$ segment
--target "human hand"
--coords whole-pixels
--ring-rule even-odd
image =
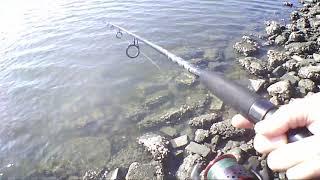
[[[269,118],[256,124],[255,126],[242,116],[241,115],[237,115],[232,118],[232,125],[238,128],[254,128],[256,132],[256,135],[254,139],[254,148],[261,153],[269,153],[267,161],[269,167],[275,171],[286,171],[286,174],[289,179],[301,179],[320,178],[320,93],[315,94],[301,99],[297,99],[286,105],[282,106]],[[299,127],[307,127],[314,135],[303,139],[299,141],[288,144],[287,141],[286,132],[290,129],[294,129]]]

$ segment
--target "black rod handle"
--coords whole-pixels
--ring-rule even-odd
[[[268,116],[272,115],[278,108],[268,100],[259,96],[255,93],[248,90],[248,89],[241,86],[232,81],[225,78],[221,75],[213,72],[205,71],[201,71],[199,75],[200,81],[215,95],[228,105],[239,112],[242,115],[249,120],[254,124],[265,119]],[[299,128],[287,131],[288,142],[294,142],[300,140],[304,138],[312,135],[312,133],[305,127]]]

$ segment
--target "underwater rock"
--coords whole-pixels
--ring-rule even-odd
[[[237,52],[245,56],[250,56],[254,55],[258,52],[259,48],[258,43],[253,40],[249,37],[247,36],[243,36],[241,41],[235,43],[235,45],[233,47]]]
[[[168,156],[169,150],[167,147],[169,143],[165,138],[159,135],[151,133],[148,133],[138,138],[138,143],[143,145],[146,149],[147,151],[151,153],[154,159],[154,160],[161,161],[165,159]]]
[[[175,128],[168,126],[164,127],[163,126],[160,130],[160,132],[161,132],[168,136],[173,137],[177,135],[177,130]]]
[[[189,142],[188,136],[187,135],[183,135],[183,136],[178,137],[174,139],[170,140],[170,145],[171,143],[172,148],[179,148],[184,146],[188,144]]]
[[[280,81],[270,85],[267,89],[268,93],[272,96],[275,96],[281,99],[282,100],[289,99],[291,96],[292,92],[292,88],[290,82],[286,81]]]
[[[152,162],[144,164],[143,164],[136,162],[132,163],[129,167],[128,172],[125,178],[127,180],[133,180],[137,179],[142,180],[163,180],[164,178],[164,173],[163,169],[162,164],[156,161],[152,161]]]
[[[105,164],[105,162],[109,161],[111,156],[111,149],[112,145],[106,137],[81,137],[79,138],[71,139],[65,142],[58,146],[52,151],[49,154],[49,161],[44,163],[51,165],[54,170],[58,167],[63,167],[66,169],[69,167],[81,167],[81,169],[98,169],[102,168]],[[94,150],[91,148],[94,147]]]
[[[206,157],[211,153],[210,147],[209,149],[207,146],[193,142],[189,142],[191,143],[184,149],[189,153],[193,153],[198,154],[205,158]]]
[[[203,58],[205,53],[205,51],[200,49],[194,49],[191,51],[186,52],[182,55],[181,56],[182,58],[186,60],[201,58]]]
[[[239,59],[240,64],[250,73],[254,75],[263,76],[267,73],[267,69],[265,63],[258,59],[253,57],[246,57],[248,58],[243,58]]]
[[[267,22],[267,27],[265,29],[268,36],[269,34],[269,36],[281,34],[282,30],[280,23],[279,23],[275,21],[270,21],[272,22]]]
[[[209,110],[216,111],[218,112],[223,109],[223,105],[224,105],[223,101],[221,100],[217,97],[213,95],[211,95],[212,99],[211,98],[211,103],[209,107]]]
[[[153,109],[158,107],[169,101],[171,99],[172,95],[169,91],[160,91],[147,97],[145,101],[145,106],[149,109]]]
[[[176,174],[177,175],[177,179],[182,180],[190,180],[191,173],[193,169],[194,166],[198,163],[203,163],[203,159],[200,155],[196,154],[190,154],[184,159],[182,164],[180,165],[178,170]]]
[[[286,54],[282,52],[273,50],[269,50],[267,53],[268,61],[268,66],[271,68],[273,68],[281,65],[287,61],[288,59],[289,61],[289,56]]]
[[[284,2],[283,3],[284,6],[293,7],[293,3],[286,1]]]
[[[201,128],[206,129],[206,128],[211,126],[214,123],[220,120],[221,116],[217,115],[219,114],[213,113],[209,113],[211,114],[207,114],[196,117],[190,120],[188,124],[192,127],[197,128]]]
[[[198,128],[195,132],[195,142],[200,143],[201,143],[207,138],[208,138],[210,133],[209,130],[199,129]]]
[[[112,156],[111,160],[107,163],[107,167],[110,169],[118,168],[119,167],[124,168],[128,168],[131,163],[134,162],[138,162],[145,163],[150,162],[151,159],[152,161],[151,155],[141,147],[135,142],[130,143],[128,146],[121,149],[114,155]]]
[[[182,73],[175,78],[175,82],[176,82],[178,88],[183,88],[190,87],[194,85],[195,85],[196,81],[196,76],[188,72],[184,72]]]
[[[211,134],[214,135],[219,135],[224,139],[235,137],[240,137],[244,135],[245,134],[245,130],[243,129],[234,128],[231,124],[231,120],[228,119],[221,122],[215,123],[211,126],[210,131]]]

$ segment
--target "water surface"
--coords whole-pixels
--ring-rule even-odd
[[[115,38],[115,33],[106,27],[108,21],[124,27],[180,55],[184,52],[191,52],[198,48],[207,51],[219,52],[223,61],[230,64],[229,71],[236,66],[231,45],[244,34],[262,32],[264,20],[286,18],[290,9],[282,6],[282,0],[175,0],[124,0],[120,1],[106,0],[95,0],[89,1],[77,0],[6,0],[0,2],[0,125],[0,178],[5,175],[10,176],[14,175],[24,177],[33,173],[38,169],[68,168],[59,164],[65,161],[72,161],[75,171],[83,172],[87,169],[104,166],[118,150],[124,148],[140,134],[136,127],[136,123],[125,118],[127,113],[140,106],[146,98],[139,88],[145,85],[157,85],[166,83],[183,71],[147,46],[141,45],[142,51],[150,57],[160,66],[160,70],[141,55],[136,59],[128,59],[125,54],[128,37],[121,40]],[[162,111],[183,104],[186,98],[201,91],[192,90],[173,92],[174,100],[171,104],[163,107]]]

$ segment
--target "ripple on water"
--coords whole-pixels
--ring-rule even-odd
[[[282,6],[282,0],[268,0],[264,1],[254,0],[222,0],[218,1],[208,0],[199,1],[195,0],[125,0],[121,1],[99,0],[88,1],[82,0],[55,0],[31,1],[13,0],[9,2],[0,2],[0,19],[2,23],[0,27],[0,124],[0,173],[15,177],[31,174],[36,170],[50,168],[57,171],[61,167],[81,172],[86,168],[100,166],[111,158],[111,167],[121,164],[123,154],[129,154],[140,132],[136,127],[137,122],[127,116],[134,117],[137,121],[152,114],[157,114],[157,108],[144,110],[142,114],[136,113],[144,108],[147,100],[155,91],[170,92],[170,102],[161,104],[159,111],[164,112],[168,109],[178,108],[197,95],[204,97],[207,93],[196,89],[177,89],[174,78],[182,72],[174,65],[148,47],[141,45],[142,50],[160,66],[161,72],[142,56],[134,60],[127,58],[124,54],[127,42],[115,38],[115,34],[107,29],[106,23],[110,21],[127,28],[152,41],[179,54],[179,49],[193,52],[195,48],[205,49],[217,49],[221,61],[232,61],[234,57],[230,48],[233,42],[245,33],[253,32],[263,27],[262,22],[271,18],[280,19],[291,9]],[[121,134],[121,143],[114,145]],[[131,155],[128,159],[137,160]],[[14,166],[6,167],[9,163]]]

